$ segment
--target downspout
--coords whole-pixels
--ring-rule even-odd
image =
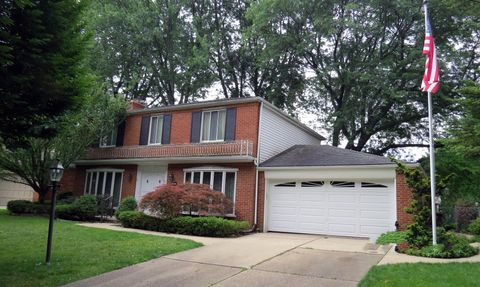
[[[259,178],[259,173],[258,168],[259,164],[260,146],[260,139],[261,133],[262,119],[263,107],[263,103],[261,100],[260,104],[259,117],[258,129],[257,146],[257,153],[256,158],[254,162],[256,166],[256,170],[255,191],[255,196],[254,209],[255,207],[254,216],[254,227],[256,227],[258,220],[258,198]]]

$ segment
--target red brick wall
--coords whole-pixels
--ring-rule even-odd
[[[411,190],[407,185],[405,175],[397,170],[396,179],[396,189],[397,211],[397,220],[400,225],[400,229],[404,229],[408,224],[412,223],[412,219],[411,215],[405,212],[405,208],[409,206],[411,202],[412,197]]]
[[[142,115],[132,115],[128,117],[127,118],[125,124],[124,145],[125,146],[130,146],[139,145],[140,137],[140,129],[141,125]]]
[[[227,106],[229,107],[237,107],[236,124],[236,133],[235,138],[238,140],[250,140],[253,144],[254,154],[256,154],[256,149],[258,129],[259,113],[260,104],[257,101],[252,103],[248,103]],[[191,114],[195,111],[200,111],[200,109],[192,109],[190,110],[172,111],[172,126],[170,138],[170,144],[181,144],[190,143],[191,123]],[[128,116],[126,120],[124,146],[131,146],[139,144],[141,121],[142,117],[149,114],[136,114]],[[222,108],[225,106],[218,106]]]
[[[257,230],[262,231],[263,231],[264,223],[264,219],[265,191],[265,175],[263,171],[260,171],[259,174],[258,195],[258,209],[257,226]]]
[[[73,192],[75,196],[80,196],[84,194],[84,190],[86,175],[86,170],[96,168],[105,168],[124,169],[122,184],[121,200],[122,199],[128,196],[134,196],[135,194],[136,183],[137,167],[136,165],[116,165],[112,166],[78,166],[75,168],[66,170],[62,179],[60,183],[60,192],[65,192],[69,191]]]
[[[253,224],[254,216],[254,205],[255,183],[255,165],[252,163],[234,163],[230,164],[215,164],[215,166],[220,166],[232,168],[238,168],[235,201],[235,214],[238,220],[246,220]],[[175,181],[179,184],[184,183],[184,173],[183,169],[201,166],[210,165],[211,164],[170,164],[168,167],[168,175],[173,174]]]

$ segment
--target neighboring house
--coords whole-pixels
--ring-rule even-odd
[[[178,183],[190,182],[208,184],[213,189],[223,193],[234,202],[234,217],[256,224],[258,230],[369,237],[375,237],[385,231],[394,230],[396,221],[404,224],[409,220],[403,209],[409,201],[409,192],[401,175],[396,175],[394,163],[383,157],[322,145],[323,137],[298,121],[288,116],[268,102],[260,98],[241,98],[203,102],[156,108],[145,108],[137,102],[132,102],[126,120],[110,135],[101,140],[98,147],[90,149],[84,158],[76,162],[74,168],[67,171],[62,181],[62,190],[80,194],[111,195],[115,206],[125,197],[134,196],[139,200],[157,186],[167,182]]]
[[[32,188],[26,185],[3,180],[0,180],[0,207],[7,206],[8,201],[17,200],[36,200],[37,197]]]

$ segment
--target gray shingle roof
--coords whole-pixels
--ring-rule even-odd
[[[260,167],[299,167],[306,166],[310,167],[315,166],[340,166],[363,165],[387,165],[392,163],[388,158],[371,154],[324,145],[296,145],[275,156],[260,164]]]

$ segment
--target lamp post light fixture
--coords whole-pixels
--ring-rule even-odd
[[[51,256],[51,248],[53,232],[53,228],[55,216],[56,194],[57,185],[60,181],[63,175],[64,168],[57,158],[52,164],[49,170],[50,179],[52,186],[52,192],[51,203],[49,223],[48,236],[47,246],[46,259],[46,264],[49,265]]]

